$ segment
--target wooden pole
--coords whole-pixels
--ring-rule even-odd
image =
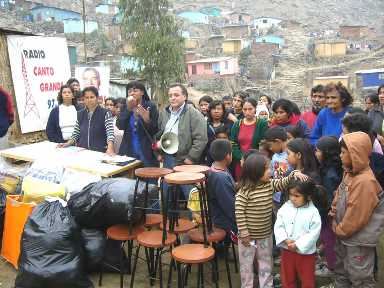
[[[82,7],[83,25],[83,36],[84,54],[84,61],[86,65],[87,63],[87,57],[86,40],[86,15],[85,4],[85,0],[82,0]]]

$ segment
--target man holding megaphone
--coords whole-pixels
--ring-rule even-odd
[[[158,160],[163,162],[164,167],[168,168],[172,168],[177,165],[186,164],[198,164],[201,156],[208,142],[207,135],[207,124],[202,114],[190,104],[187,103],[188,91],[182,84],[174,84],[169,87],[168,93],[170,105],[160,112],[159,119],[159,132],[157,135],[160,140],[159,146],[162,153],[159,155]]]

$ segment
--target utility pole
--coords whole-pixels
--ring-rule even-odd
[[[82,7],[83,25],[83,36],[84,54],[84,61],[86,65],[87,63],[87,57],[86,40],[86,15],[85,4],[85,0],[82,0]]]

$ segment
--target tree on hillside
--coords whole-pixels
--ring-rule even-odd
[[[120,0],[120,8],[123,13],[122,28],[123,34],[133,47],[133,54],[139,65],[143,77],[147,80],[152,92],[152,96],[160,103],[165,103],[167,98],[166,89],[170,83],[183,80],[185,71],[183,53],[184,42],[181,36],[181,32],[176,22],[175,17],[168,12],[169,5],[168,0]]]

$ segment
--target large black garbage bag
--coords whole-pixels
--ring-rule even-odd
[[[35,207],[30,217],[25,224],[21,242],[21,252],[19,260],[19,270],[15,282],[15,288],[83,288],[94,287],[92,283],[84,273],[82,259],[83,254],[80,239],[80,232],[68,208],[63,206],[62,201],[57,200],[52,202],[45,201]]]
[[[118,224],[127,223],[131,220],[133,224],[138,223],[143,220],[143,209],[135,209],[135,213],[132,213],[133,209],[133,199],[136,180],[124,178],[114,178],[112,179],[104,179],[98,182],[92,183],[87,186],[80,192],[73,195],[68,202],[68,206],[77,223],[83,228],[105,229],[113,225]],[[144,198],[145,183],[140,181],[137,196],[136,207],[144,207]],[[148,199],[158,198],[157,187],[154,185],[149,185],[148,190]]]
[[[81,229],[81,241],[84,249],[85,255],[85,264],[86,270],[90,272],[93,271],[99,271],[100,266],[104,256],[104,252],[106,248],[107,241],[106,232],[102,230],[92,229]]]

